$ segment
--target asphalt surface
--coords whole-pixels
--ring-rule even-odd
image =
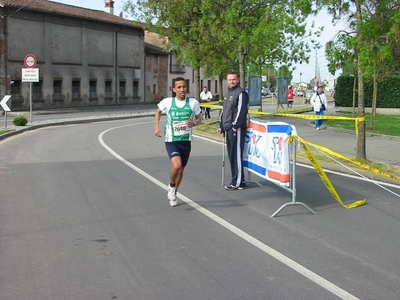
[[[0,177],[0,300],[39,299],[196,299],[250,299],[397,299],[399,291],[398,233],[399,215],[398,197],[379,188],[370,182],[336,174],[328,175],[346,203],[367,197],[367,204],[355,209],[345,210],[327,191],[314,170],[300,166],[296,169],[297,200],[306,203],[317,212],[315,216],[300,206],[288,207],[276,219],[269,216],[291,197],[287,191],[263,180],[259,187],[248,180],[248,187],[242,191],[228,192],[220,185],[221,163],[221,143],[196,136],[184,181],[178,192],[178,207],[168,207],[166,188],[170,163],[166,156],[163,141],[152,134],[154,106],[140,112],[128,110],[107,112],[70,112],[59,115],[34,115],[37,126],[97,121],[108,118],[114,121],[42,128],[2,142]],[[319,133],[330,134],[328,130],[317,131],[302,120],[296,127],[301,136],[317,140]],[[399,189],[388,186],[395,192]]]

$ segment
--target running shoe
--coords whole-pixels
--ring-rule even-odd
[[[229,185],[225,185],[224,188],[229,191],[239,190],[243,190],[243,187],[237,186],[231,184]]]
[[[172,208],[173,207],[177,206],[176,191],[176,188],[174,187],[168,186],[168,191],[167,196],[169,200],[169,204]]]

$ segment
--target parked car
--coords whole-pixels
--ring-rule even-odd
[[[304,90],[297,90],[296,93],[296,97],[305,97],[306,95],[306,91]]]
[[[262,88],[262,95],[265,97],[272,97],[272,95],[271,91],[267,88]]]
[[[312,97],[315,92],[316,91],[311,90],[307,90],[306,93],[304,100],[304,104],[309,104],[310,102],[311,97]]]

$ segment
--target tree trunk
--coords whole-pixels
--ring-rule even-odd
[[[200,99],[199,98],[201,92],[200,81],[200,67],[194,69],[194,81],[195,89],[194,96],[192,96],[196,99]]]
[[[400,75],[400,43],[396,43],[393,47],[392,53],[395,60],[397,64],[397,67],[398,75]]]
[[[356,158],[359,160],[365,160],[366,158],[366,139],[365,120],[358,123],[357,149]],[[360,64],[358,67],[358,117],[365,117],[365,113],[364,92],[363,72],[361,69]]]
[[[355,102],[356,96],[356,91],[357,79],[356,81],[357,77],[355,76],[354,75],[353,90],[353,96],[352,111],[352,116],[354,119],[355,115],[355,108],[356,100]]]
[[[373,100],[372,105],[371,114],[374,118],[376,115],[377,100],[378,86],[378,81],[376,73],[376,66],[374,69],[374,83],[373,90],[374,88],[373,95]]]
[[[240,86],[244,88],[245,86],[245,65],[245,57],[244,48],[241,46],[239,46],[238,49],[239,64],[240,80]]]
[[[373,129],[373,118],[375,117],[376,113],[377,94],[377,87],[378,89],[376,70],[376,65],[374,65],[373,82],[373,97],[371,111],[370,120],[370,124],[368,129],[372,131]]]
[[[362,35],[358,31],[357,38],[357,54],[358,58],[357,62],[358,74],[358,117],[365,117],[365,106],[364,87],[363,72],[360,61],[361,61],[361,50],[363,39]],[[366,133],[365,118],[364,121],[359,122],[358,129],[357,145],[357,149],[356,158],[359,160],[366,160]],[[361,6],[360,1],[356,1],[357,13],[357,20],[360,25],[362,22],[361,10]]]
[[[224,98],[223,81],[226,79],[223,76],[223,74],[219,74],[219,81],[218,83],[219,87],[218,87],[220,92],[219,93],[219,99],[213,99],[216,100],[223,100]]]

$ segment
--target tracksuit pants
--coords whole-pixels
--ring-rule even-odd
[[[232,180],[231,180],[230,184],[236,186],[241,186],[244,180],[243,159],[244,140],[246,131],[245,128],[237,128],[237,131],[235,132],[231,129],[226,132],[226,136],[227,150],[228,156],[230,163]]]

